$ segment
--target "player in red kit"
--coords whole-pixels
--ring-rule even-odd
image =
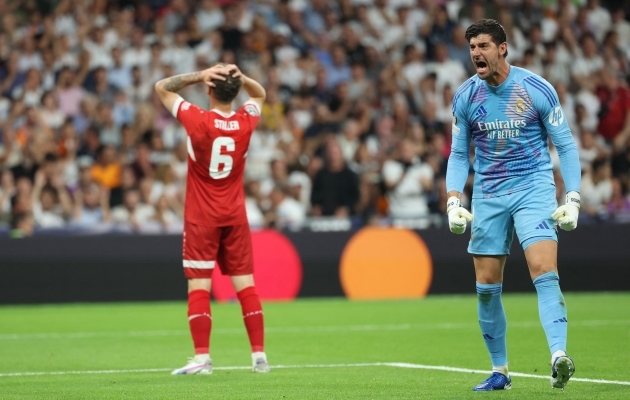
[[[257,82],[242,74],[236,65],[219,64],[203,71],[175,76],[156,82],[155,89],[164,106],[183,124],[187,133],[188,169],[183,239],[183,265],[185,276],[188,280],[188,319],[196,355],[184,367],[174,370],[172,374],[212,374],[212,363],[209,353],[212,322],[210,306],[211,275],[218,264],[222,273],[230,276],[241,305],[245,326],[251,343],[253,372],[269,372],[270,368],[264,350],[264,328],[262,307],[254,286],[252,245],[244,201],[243,174],[251,135],[260,117],[261,107],[266,95],[264,88]],[[203,82],[208,88],[211,110],[203,110],[180,97],[177,92],[186,86]],[[235,111],[230,106],[242,87],[250,96],[242,107]]]

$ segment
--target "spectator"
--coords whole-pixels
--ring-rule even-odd
[[[149,233],[177,231],[184,201],[188,155],[185,131],[153,95],[152,84],[166,75],[200,70],[218,61],[238,64],[244,72],[265,84],[268,94],[261,121],[250,141],[247,166],[248,212],[253,227],[269,227],[277,223],[272,197],[282,197],[273,187],[282,186],[283,198],[296,200],[310,217],[322,215],[360,215],[366,224],[389,224],[387,200],[396,191],[384,192],[384,179],[401,160],[401,146],[411,147],[421,166],[432,172],[432,188],[419,194],[429,205],[429,212],[443,214],[443,174],[448,153],[452,95],[474,71],[464,33],[468,23],[483,18],[497,18],[507,31],[511,63],[542,73],[556,89],[566,119],[578,144],[585,179],[593,185],[591,165],[601,158],[612,157],[605,163],[624,188],[630,186],[630,141],[624,104],[630,68],[630,28],[624,8],[613,2],[564,0],[540,2],[534,0],[416,1],[411,0],[250,2],[217,0],[134,2],[135,11],[122,2],[99,1],[85,8],[70,0],[61,0],[42,13],[33,10],[31,2],[15,1],[5,4],[0,35],[0,169],[5,172],[0,193],[0,222],[10,222],[12,214],[30,215],[40,224],[40,211],[59,208],[61,200],[55,201],[56,182],[62,181],[74,209],[69,225],[101,229],[119,229],[109,223],[109,209],[124,204],[123,193],[141,188],[141,198],[156,208],[152,218],[127,228]],[[109,191],[106,168],[97,154],[102,145],[112,150],[122,183]],[[199,84],[180,91],[185,100],[207,109],[207,96]],[[33,197],[31,186],[40,169],[47,176],[40,195]],[[105,172],[94,181],[91,171],[101,168]],[[563,191],[560,174],[555,174],[559,194]],[[340,149],[342,161],[336,161],[335,148]],[[605,205],[599,208],[603,219],[608,213]],[[615,185],[615,204],[622,204]],[[246,100],[239,95],[235,107]]]
[[[467,75],[471,75],[474,74],[474,66],[471,61],[469,45],[465,37],[465,30],[461,25],[457,25],[453,28],[452,37],[447,43],[447,50],[452,59],[459,62],[466,70]],[[510,46],[510,54],[514,54],[514,47]],[[508,33],[509,38],[515,37],[515,35]],[[507,30],[506,24],[503,23],[504,28]],[[513,38],[511,44],[515,42]],[[506,15],[510,15],[508,11]]]
[[[14,88],[11,95],[14,100],[21,100],[25,106],[32,107],[39,106],[42,98],[43,92],[40,73],[37,69],[32,68],[27,71],[25,80],[23,84]]]
[[[139,190],[134,188],[126,190],[123,196],[123,204],[112,209],[111,215],[111,219],[114,224],[118,224],[124,227],[128,227],[135,231],[142,229],[146,223],[154,217],[155,211],[154,207],[150,205],[142,203]]]
[[[79,104],[84,95],[85,91],[80,85],[83,81],[82,76],[74,73],[70,68],[64,67],[59,72],[55,89],[55,95],[61,111],[66,116],[75,116],[79,111]]]
[[[98,226],[110,222],[109,197],[109,192],[100,188],[95,182],[91,182],[81,188],[76,190],[74,194],[74,206],[72,225],[85,228]]]
[[[19,70],[19,54],[16,50],[9,54],[8,58],[4,63],[0,70],[0,94],[10,98],[15,88],[23,84],[26,78],[26,73]]]
[[[151,50],[145,44],[145,35],[143,29],[137,26],[132,29],[129,45],[127,49],[123,51],[122,58],[122,64],[129,68],[139,67],[144,68],[148,67],[151,59]]]
[[[602,83],[597,89],[597,94],[601,103],[599,124],[597,130],[600,135],[610,142],[614,143],[615,148],[618,150],[622,149],[628,138],[630,138],[630,89],[621,84],[615,74],[608,69],[604,69],[600,73]]]
[[[94,181],[111,191],[111,190],[120,186],[121,180],[121,167],[116,159],[117,155],[114,147],[110,145],[101,145],[96,152],[96,162],[90,167],[90,172]]]
[[[332,59],[332,63],[327,67],[326,74],[328,79],[327,82],[327,88],[330,89],[335,87],[342,82],[347,82],[351,80],[351,70],[348,64],[345,49],[341,46],[336,46],[331,49]]]
[[[18,67],[19,71],[24,72],[31,69],[40,70],[43,66],[43,60],[39,51],[37,51],[36,44],[34,38],[28,36],[23,39],[22,44],[22,51],[18,63]]]
[[[203,32],[207,32],[212,31],[220,27],[224,22],[224,16],[215,0],[202,0],[199,5],[199,9],[196,14],[197,20],[199,25],[199,29]]]
[[[612,181],[612,192],[610,200],[607,207],[608,216],[617,222],[622,222],[626,223],[630,222],[630,197],[628,193],[627,185],[619,179],[615,178]]]
[[[58,107],[57,101],[54,96],[53,92],[49,91],[42,94],[41,99],[41,104],[43,107],[39,109],[40,117],[44,124],[51,128],[55,130],[59,128],[64,124],[65,120],[64,116]]]
[[[107,69],[112,67],[113,63],[110,44],[105,41],[105,30],[99,27],[95,27],[92,31],[91,36],[84,44],[84,48],[89,52],[90,58],[89,67],[92,69],[99,67]]]
[[[191,47],[188,46],[188,40],[189,38],[187,28],[181,27],[175,32],[173,45],[165,49],[162,53],[161,58],[161,62],[165,64],[171,65],[174,69],[175,74],[180,74],[189,72],[195,70],[195,54]]]
[[[581,210],[591,216],[599,216],[605,213],[605,209],[606,205],[610,200],[612,196],[612,191],[611,168],[607,159],[603,158],[595,160],[592,164],[590,170],[583,175],[581,186],[582,206]]]
[[[429,212],[427,196],[433,189],[433,171],[429,165],[423,163],[416,153],[412,141],[404,138],[399,145],[399,160],[387,160],[383,166],[383,177],[385,186],[387,190],[387,197],[389,205],[389,215],[394,219],[418,219],[422,220],[419,226],[425,229],[429,224]]]
[[[34,223],[32,215],[28,213],[15,213],[12,218],[11,228],[10,235],[11,238],[23,238],[28,237],[33,235],[34,229]]]
[[[66,223],[66,219],[70,216],[72,209],[72,203],[60,176],[56,177],[51,184],[46,184],[46,178],[43,171],[39,171],[36,177],[32,192],[33,212],[34,221],[37,226],[43,228],[63,228]]]
[[[335,216],[341,218],[346,218],[354,214],[354,208],[358,200],[359,191],[357,175],[348,168],[343,158],[342,150],[336,141],[330,140],[326,146],[326,159],[325,166],[319,171],[315,177],[311,196],[312,210],[312,214],[316,216]]]
[[[14,195],[16,190],[15,185],[13,174],[10,170],[3,170],[0,175],[0,223],[5,223],[10,222],[11,210],[11,200]]]
[[[123,53],[120,47],[114,47],[111,51],[112,60],[113,60],[112,66],[108,70],[108,82],[119,90],[122,90],[127,87],[131,85],[132,79],[131,71],[131,67],[123,63]]]
[[[598,143],[596,138],[592,131],[586,130],[582,130],[580,136],[578,151],[582,171],[588,171],[593,161],[599,158],[603,158],[608,156],[608,150],[600,143]]]
[[[443,43],[439,43],[435,45],[434,52],[434,62],[429,63],[428,70],[435,73],[437,78],[436,83],[438,90],[442,91],[446,85],[457,88],[468,78],[465,70],[463,66],[460,62],[449,58],[448,47]]]
[[[580,43],[581,55],[577,57],[572,66],[572,75],[574,80],[583,88],[590,88],[594,79],[594,75],[604,67],[604,63],[602,57],[597,52],[597,43],[595,37],[589,32],[585,32],[580,38]]]
[[[304,207],[296,200],[289,195],[289,190],[286,186],[276,185],[272,190],[270,194],[271,205],[272,205],[275,216],[275,227],[282,230],[286,230],[297,231],[301,229],[305,221],[306,216]]]
[[[346,163],[349,163],[353,161],[358,148],[360,144],[360,136],[361,132],[359,123],[355,120],[352,119],[345,122],[342,129],[342,133],[336,136],[337,140],[342,151],[343,157]]]

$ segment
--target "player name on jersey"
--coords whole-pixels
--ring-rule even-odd
[[[240,129],[238,121],[227,121],[223,120],[215,119],[214,124],[215,128],[227,131],[233,131],[238,130]]]

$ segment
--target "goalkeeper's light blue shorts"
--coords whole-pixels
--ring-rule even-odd
[[[541,183],[530,188],[502,196],[487,198],[473,198],[471,211],[474,216],[471,228],[471,237],[468,248],[468,253],[480,255],[505,255],[509,254],[515,231],[524,250],[532,244],[544,240],[558,240],[556,222],[550,217],[558,206],[556,198],[556,186],[550,183]]]

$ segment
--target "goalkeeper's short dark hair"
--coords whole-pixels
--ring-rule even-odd
[[[482,34],[487,34],[491,37],[493,42],[498,46],[503,43],[507,41],[507,36],[505,30],[499,22],[493,19],[483,19],[469,26],[465,33],[465,37],[468,42],[470,42],[470,39]],[[507,49],[503,57],[507,57],[508,53]]]
[[[240,90],[242,85],[242,81],[240,77],[233,77],[234,71],[231,71],[229,75],[226,76],[226,80],[222,80],[214,79],[212,81],[215,85],[212,91],[214,98],[221,103],[228,104],[232,102],[236,97]],[[222,63],[217,65],[223,65]]]

